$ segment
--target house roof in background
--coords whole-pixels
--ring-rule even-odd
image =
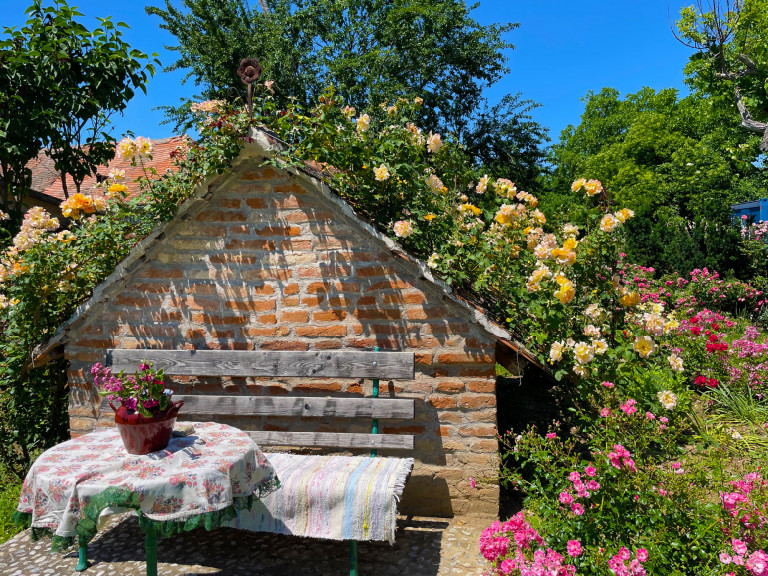
[[[32,170],[32,190],[45,198],[37,197],[56,205],[60,204],[65,198],[59,173],[55,170],[53,161],[42,149],[37,157],[30,161],[26,166]],[[110,171],[119,169],[125,171],[125,179],[123,183],[128,187],[128,197],[136,196],[141,190],[136,180],[144,174],[144,170],[140,164],[132,166],[130,161],[117,157],[105,165],[100,165],[97,170],[97,174],[89,176],[82,182],[81,192],[88,193],[97,182],[97,175],[106,177]],[[159,176],[169,170],[175,170],[172,154],[179,147],[188,143],[192,140],[185,135],[181,135],[153,141],[152,159],[144,162],[145,169],[154,168]],[[67,177],[68,192],[71,196],[75,191],[75,186],[71,177]]]

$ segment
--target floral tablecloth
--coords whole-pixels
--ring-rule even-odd
[[[137,509],[140,519],[157,527],[176,527],[165,532],[181,531],[185,520],[206,518],[206,528],[233,516],[235,508],[250,507],[252,500],[265,495],[280,486],[274,470],[258,447],[246,433],[230,426],[208,422],[194,424],[194,434],[182,437],[173,437],[166,449],[142,456],[127,454],[116,428],[100,430],[60,444],[43,453],[32,466],[22,486],[17,512],[24,516],[31,515],[30,524],[33,528],[50,529],[56,537],[69,538],[80,536],[89,539],[95,534],[99,517],[129,508]]]

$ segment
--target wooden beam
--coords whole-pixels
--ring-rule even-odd
[[[168,375],[258,377],[315,377],[389,379],[413,379],[415,374],[414,352],[373,352],[352,350],[303,352],[285,351],[221,351],[199,350],[145,350],[111,349],[106,351],[106,364],[116,370],[135,371],[142,360],[152,362],[155,369],[162,369]]]
[[[368,398],[291,397],[235,396],[192,395],[174,395],[172,399],[185,401],[180,413],[183,417],[192,416],[218,416],[222,415],[243,416],[333,417],[349,418],[357,417],[414,419],[414,399]],[[102,400],[101,411],[111,411],[106,398]]]
[[[414,435],[374,434],[332,433],[257,431],[246,431],[259,446],[322,447],[337,448],[384,449],[413,450],[414,444]]]

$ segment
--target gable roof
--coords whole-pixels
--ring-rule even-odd
[[[54,168],[54,161],[41,150],[36,158],[27,163],[27,167],[32,171],[31,197],[48,203],[57,206],[65,200],[60,173]],[[100,177],[105,177],[113,170],[124,170],[128,197],[135,197],[141,190],[136,180],[145,173],[141,165],[132,166],[130,161],[117,156],[105,165],[98,165],[96,174],[86,177],[81,186],[81,191],[88,191],[98,182]],[[147,169],[154,168],[159,176],[169,170],[175,170],[172,154],[179,147],[187,145],[191,140],[185,135],[181,135],[152,141],[153,146],[152,159],[145,161],[144,165]],[[76,189],[71,176],[67,176],[67,184],[69,195],[74,194]]]
[[[393,256],[406,260],[418,268],[421,277],[439,289],[445,297],[466,310],[473,321],[504,345],[508,353],[501,354],[514,362],[515,356],[521,356],[538,367],[549,372],[548,368],[540,363],[536,357],[505,328],[493,321],[482,307],[476,303],[471,294],[460,295],[449,285],[433,274],[432,270],[422,261],[409,253],[401,246],[356,213],[353,207],[327,185],[324,169],[315,162],[307,162],[303,168],[285,168],[286,172],[297,178],[301,183],[314,189],[366,232],[386,246]],[[90,310],[102,301],[105,291],[131,272],[143,259],[156,240],[162,239],[173,228],[182,224],[188,211],[209,202],[213,195],[209,193],[214,183],[222,185],[231,177],[234,170],[230,172],[209,178],[202,182],[179,208],[173,219],[156,227],[152,232],[135,246],[109,277],[96,287],[91,297],[77,308],[72,317],[60,326],[52,338],[34,351],[31,366],[40,366],[61,355],[71,329],[82,322]],[[231,163],[233,167],[247,161],[262,161],[284,148],[285,144],[274,134],[266,130],[253,128],[251,132],[250,142],[245,144],[239,157]]]

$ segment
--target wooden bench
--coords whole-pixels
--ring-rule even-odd
[[[414,403],[412,399],[379,398],[379,379],[413,379],[415,370],[413,352],[379,352],[378,348],[373,352],[352,350],[305,352],[271,351],[107,350],[106,365],[117,371],[134,372],[143,359],[170,376],[284,378],[292,377],[316,379],[337,378],[372,379],[373,397],[255,396],[217,395],[196,395],[174,394],[174,399],[185,401],[178,420],[198,421],[237,417],[239,423],[246,417],[277,416],[295,418],[320,418],[324,428],[336,418],[372,418],[372,433],[285,431],[273,431],[242,428],[262,447],[328,448],[371,451],[364,456],[331,456],[266,453],[282,485],[280,489],[257,502],[251,511],[241,511],[231,526],[244,529],[350,541],[350,576],[358,575],[357,541],[394,540],[397,504],[413,465],[413,458],[369,458],[382,450],[413,450],[413,435],[379,434],[379,419],[414,419]],[[147,558],[156,558],[156,551],[147,550]],[[101,411],[112,413],[105,401]],[[302,507],[294,506],[300,496]],[[148,561],[147,574],[152,575]]]

